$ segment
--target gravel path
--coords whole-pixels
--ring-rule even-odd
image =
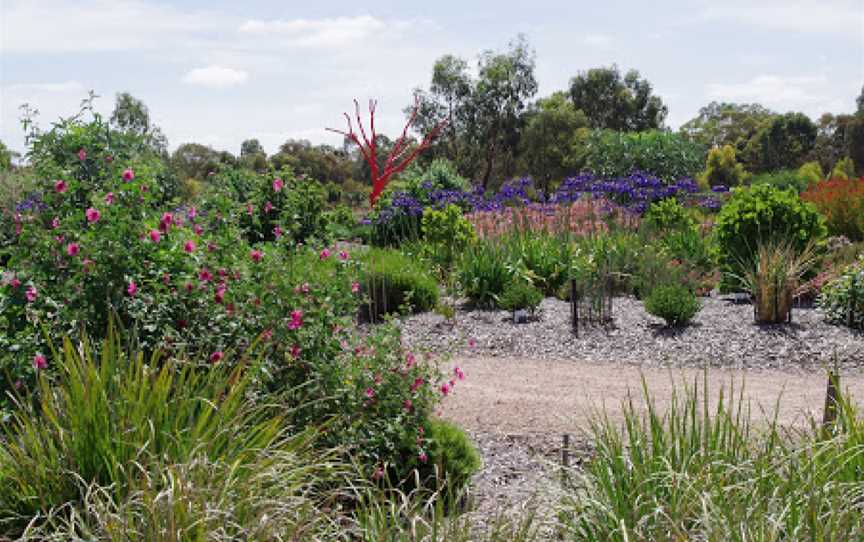
[[[816,309],[795,309],[792,324],[758,325],[753,323],[752,305],[744,304],[737,305],[721,298],[704,298],[702,309],[690,326],[677,330],[665,328],[660,320],[647,314],[640,301],[632,298],[615,298],[612,325],[583,327],[578,338],[570,331],[570,308],[567,302],[549,298],[543,301],[534,320],[524,324],[513,324],[506,311],[458,311],[455,326],[433,312],[415,315],[403,320],[403,336],[409,344],[455,355],[492,356],[513,359],[519,358],[613,362],[665,367],[698,367],[819,369],[832,364],[835,356],[846,370],[864,370],[864,333],[828,324]]]

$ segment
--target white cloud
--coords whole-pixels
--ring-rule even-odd
[[[268,35],[282,37],[290,44],[309,47],[342,47],[371,37],[382,31],[387,25],[381,20],[368,15],[361,16],[318,19],[275,20],[271,21],[255,20],[248,20],[239,29],[241,33],[252,35]]]
[[[813,32],[850,35],[856,37],[859,41],[864,33],[864,3],[860,0],[729,0],[723,1],[709,0],[702,9],[701,18],[708,21],[732,21],[764,29],[805,33]]]
[[[206,67],[193,69],[187,73],[182,80],[184,83],[216,88],[224,87],[228,87],[244,83],[248,78],[248,73],[242,70],[224,67],[216,65],[211,65]]]
[[[756,102],[779,111],[801,111],[816,117],[820,112],[842,109],[844,105],[834,98],[833,86],[826,76],[815,76],[784,77],[775,75],[759,75],[747,81],[736,83],[708,83],[706,95],[709,99],[739,102]]]

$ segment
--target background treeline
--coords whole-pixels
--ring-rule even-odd
[[[449,121],[446,130],[417,165],[426,166],[438,157],[449,160],[460,175],[487,189],[494,189],[513,176],[532,176],[538,188],[549,194],[565,177],[586,171],[611,178],[637,170],[647,171],[667,180],[693,176],[706,185],[770,182],[803,190],[811,179],[853,177],[864,172],[864,87],[853,113],[826,113],[814,120],[799,112],[776,112],[756,103],[712,102],[701,108],[696,116],[673,132],[665,123],[668,107],[636,69],[623,72],[615,65],[589,69],[572,77],[569,87],[540,98],[535,73],[535,53],[523,37],[517,37],[505,50],[481,52],[473,70],[467,60],[448,54],[435,61],[429,87],[415,89],[421,100],[415,128],[423,134],[443,119]],[[191,196],[210,175],[229,168],[243,168],[259,172],[289,168],[297,175],[317,180],[326,186],[329,200],[360,204],[368,192],[369,167],[348,141],[340,147],[290,139],[269,156],[256,138],[243,141],[238,154],[193,142],[182,143],[169,153],[167,138],[152,122],[145,104],[126,92],[117,95],[111,122],[119,131],[143,136]],[[0,142],[0,170],[13,168],[13,154]],[[378,142],[382,162],[393,145],[393,139],[380,134]]]

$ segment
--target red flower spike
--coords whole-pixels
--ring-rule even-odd
[[[356,120],[360,133],[359,137],[354,130],[351,118],[347,112],[343,114],[346,119],[348,127],[347,131],[326,128],[327,130],[343,135],[357,145],[364,159],[370,167],[373,189],[370,195],[370,206],[374,207],[375,203],[392,177],[402,171],[424,150],[428,148],[447,123],[446,119],[439,123],[425,136],[420,144],[409,151],[408,143],[406,139],[408,130],[414,122],[420,105],[419,96],[415,94],[415,103],[411,114],[400,137],[396,142],[385,162],[383,171],[379,170],[377,159],[377,134],[375,130],[374,117],[377,103],[374,99],[369,101],[369,125],[371,137],[367,137],[361,118],[358,100],[354,99]]]

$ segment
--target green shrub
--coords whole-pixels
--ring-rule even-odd
[[[705,162],[706,150],[702,145],[688,140],[680,134],[656,131],[640,132],[617,132],[605,130],[595,130],[590,134],[585,145],[585,168],[600,177],[613,178],[629,175],[633,171],[643,171],[656,175],[668,183],[684,177],[695,177],[702,169]]]
[[[479,307],[490,308],[496,306],[498,297],[502,294],[513,275],[508,259],[508,255],[497,241],[482,240],[467,248],[459,262],[458,271],[460,284],[466,297]]]
[[[434,489],[441,489],[444,503],[448,503],[463,492],[470,482],[473,475],[481,468],[482,464],[480,453],[463,429],[451,422],[434,418],[426,426],[425,437],[428,441],[428,462],[417,465],[421,479],[425,479],[427,485]]]
[[[643,217],[644,224],[651,230],[660,231],[690,229],[695,227],[696,223],[689,211],[674,198],[667,198],[651,204]]]
[[[839,277],[825,285],[818,300],[818,306],[825,314],[826,319],[830,322],[859,329],[864,329],[864,255],[859,261],[846,267]]]
[[[457,205],[448,204],[443,210],[437,210],[430,208],[425,209],[422,220],[423,237],[434,249],[433,255],[435,260],[444,267],[449,268],[453,263],[457,255],[476,240],[476,234],[471,223],[464,217],[461,209]]]
[[[809,185],[809,181],[807,177],[794,170],[780,170],[776,171],[762,173],[754,176],[751,181],[751,185],[767,185],[780,190],[792,190],[796,193],[800,193],[806,190]]]
[[[778,241],[789,241],[794,249],[802,252],[808,244],[820,241],[826,234],[825,220],[812,204],[801,201],[796,193],[780,190],[768,185],[760,185],[734,191],[731,200],[720,210],[714,228],[714,237],[719,253],[719,259],[724,271],[740,277],[746,269],[751,268],[756,256],[758,246]]]
[[[523,310],[528,310],[533,314],[543,299],[543,293],[529,282],[524,280],[517,279],[510,282],[504,290],[499,299],[498,304],[502,309],[510,311]]]
[[[735,147],[727,144],[721,147],[711,149],[708,154],[705,171],[700,175],[699,180],[706,185],[710,187],[721,186],[731,187],[743,184],[749,176],[743,165],[736,160],[736,154]]]
[[[830,173],[829,179],[837,179],[844,180],[853,179],[856,177],[855,170],[855,165],[851,158],[845,157],[837,161]]]
[[[508,253],[511,268],[516,276],[528,281],[541,291],[545,295],[551,296],[556,294],[567,281],[572,255],[572,246],[567,239],[545,233],[535,233],[526,235],[515,235],[500,240],[504,248]]]
[[[701,308],[701,304],[693,292],[684,285],[659,285],[652,290],[644,302],[645,308],[648,313],[663,319],[668,326],[684,326],[688,324]]]
[[[396,250],[388,249],[372,249],[363,256],[364,265],[362,282],[363,290],[369,297],[368,315],[371,319],[376,320],[386,314],[396,313],[405,310],[419,312],[431,310],[437,305],[439,296],[438,284],[421,263]]]
[[[818,161],[812,161],[804,164],[798,169],[797,173],[800,178],[807,183],[807,187],[813,185],[824,179],[824,173],[820,164]]]
[[[340,204],[334,208],[324,213],[324,222],[326,225],[327,236],[331,239],[345,240],[354,236],[355,230],[357,225],[357,221],[351,209],[345,205]]]

